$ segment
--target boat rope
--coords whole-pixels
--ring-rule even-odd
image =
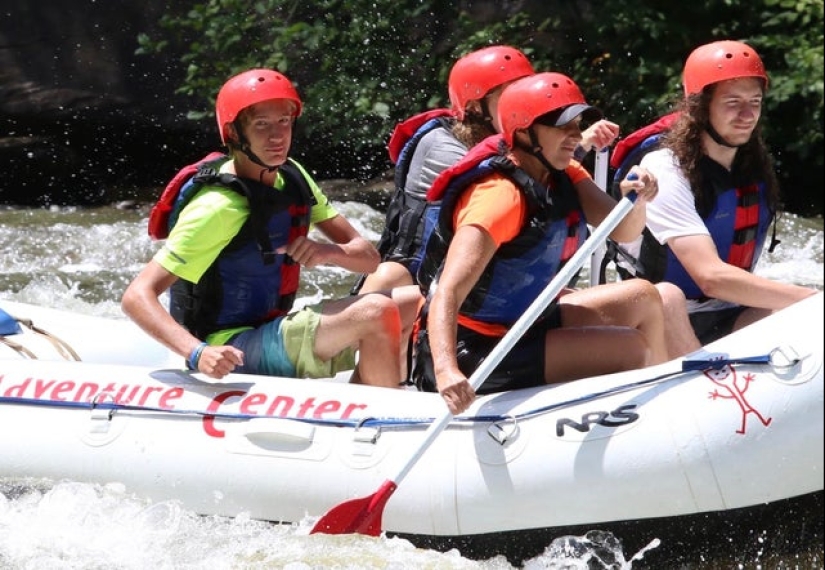
[[[30,359],[36,359],[37,357],[34,353],[24,346],[9,339],[5,336],[0,336],[0,342],[13,350],[26,357]]]
[[[66,342],[49,332],[35,325],[31,319],[25,318],[14,317],[0,308],[0,319],[2,319],[3,326],[2,335],[0,335],[0,342],[29,359],[37,359],[36,354],[32,351],[21,344],[11,340],[5,335],[12,334],[17,334],[21,332],[19,325],[22,325],[37,335],[41,336],[51,343],[60,356],[66,360],[80,361],[81,359],[74,349]],[[10,326],[12,318],[14,322]],[[8,328],[11,326],[15,328]]]
[[[434,418],[390,417],[372,417],[349,419],[331,419],[267,415],[222,411],[164,408],[146,405],[137,405],[107,400],[108,394],[102,392],[95,400],[85,402],[48,400],[0,395],[0,404],[84,409],[91,411],[109,411],[110,418],[118,411],[122,411],[195,416],[219,419],[248,420],[263,418],[285,419],[318,425],[355,428],[408,429],[412,427],[427,427]],[[693,377],[698,370],[718,369],[726,365],[742,364],[753,365],[769,365],[777,369],[788,369],[803,360],[790,348],[780,347],[767,354],[741,358],[685,360],[681,370],[664,373],[657,376],[609,388],[567,400],[550,404],[516,414],[497,414],[453,417],[453,423],[462,424],[508,422],[524,420],[595,400],[682,377]]]

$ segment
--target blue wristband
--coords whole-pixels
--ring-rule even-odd
[[[207,342],[202,342],[193,349],[188,358],[186,363],[189,370],[198,370],[198,364],[201,354],[206,346],[208,346]]]

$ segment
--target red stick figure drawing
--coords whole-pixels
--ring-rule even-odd
[[[735,433],[745,434],[748,413],[755,415],[764,427],[770,425],[772,418],[765,419],[746,399],[745,394],[751,382],[756,380],[752,373],[745,374],[740,382],[736,371],[729,364],[717,369],[709,369],[702,373],[723,390],[715,389],[708,396],[714,400],[718,398],[735,400],[741,411],[741,427]]]

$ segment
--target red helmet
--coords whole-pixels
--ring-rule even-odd
[[[452,109],[459,120],[464,120],[466,106],[469,101],[481,99],[489,92],[495,88],[511,81],[533,74],[534,70],[526,56],[520,50],[507,46],[490,46],[470,53],[457,60],[451,69],[448,81],[448,90]]]
[[[683,83],[686,96],[699,93],[708,85],[725,80],[748,77],[755,77],[762,80],[767,90],[768,78],[762,60],[753,48],[741,42],[735,41],[717,41],[697,47],[689,56],[686,61],[683,72]]]
[[[278,72],[267,69],[252,69],[231,77],[222,87],[217,95],[216,106],[216,116],[222,143],[226,144],[227,136],[226,124],[233,122],[244,108],[270,99],[287,99],[293,101],[296,105],[295,117],[300,116],[302,108],[302,103],[294,86],[285,76]]]
[[[508,145],[512,146],[515,130],[529,127],[538,118],[557,111],[547,119],[552,126],[563,126],[583,113],[588,121],[601,119],[601,112],[588,104],[579,88],[572,79],[562,74],[553,72],[544,72],[520,79],[505,88],[498,102],[498,116],[504,138]]]

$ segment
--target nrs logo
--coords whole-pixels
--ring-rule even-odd
[[[590,412],[583,414],[580,421],[567,418],[562,418],[557,421],[556,426],[556,433],[557,437],[563,437],[567,427],[575,430],[580,433],[589,433],[594,424],[609,428],[615,428],[630,424],[638,420],[640,416],[634,412],[636,404],[629,404],[620,407],[612,411],[606,411]]]

